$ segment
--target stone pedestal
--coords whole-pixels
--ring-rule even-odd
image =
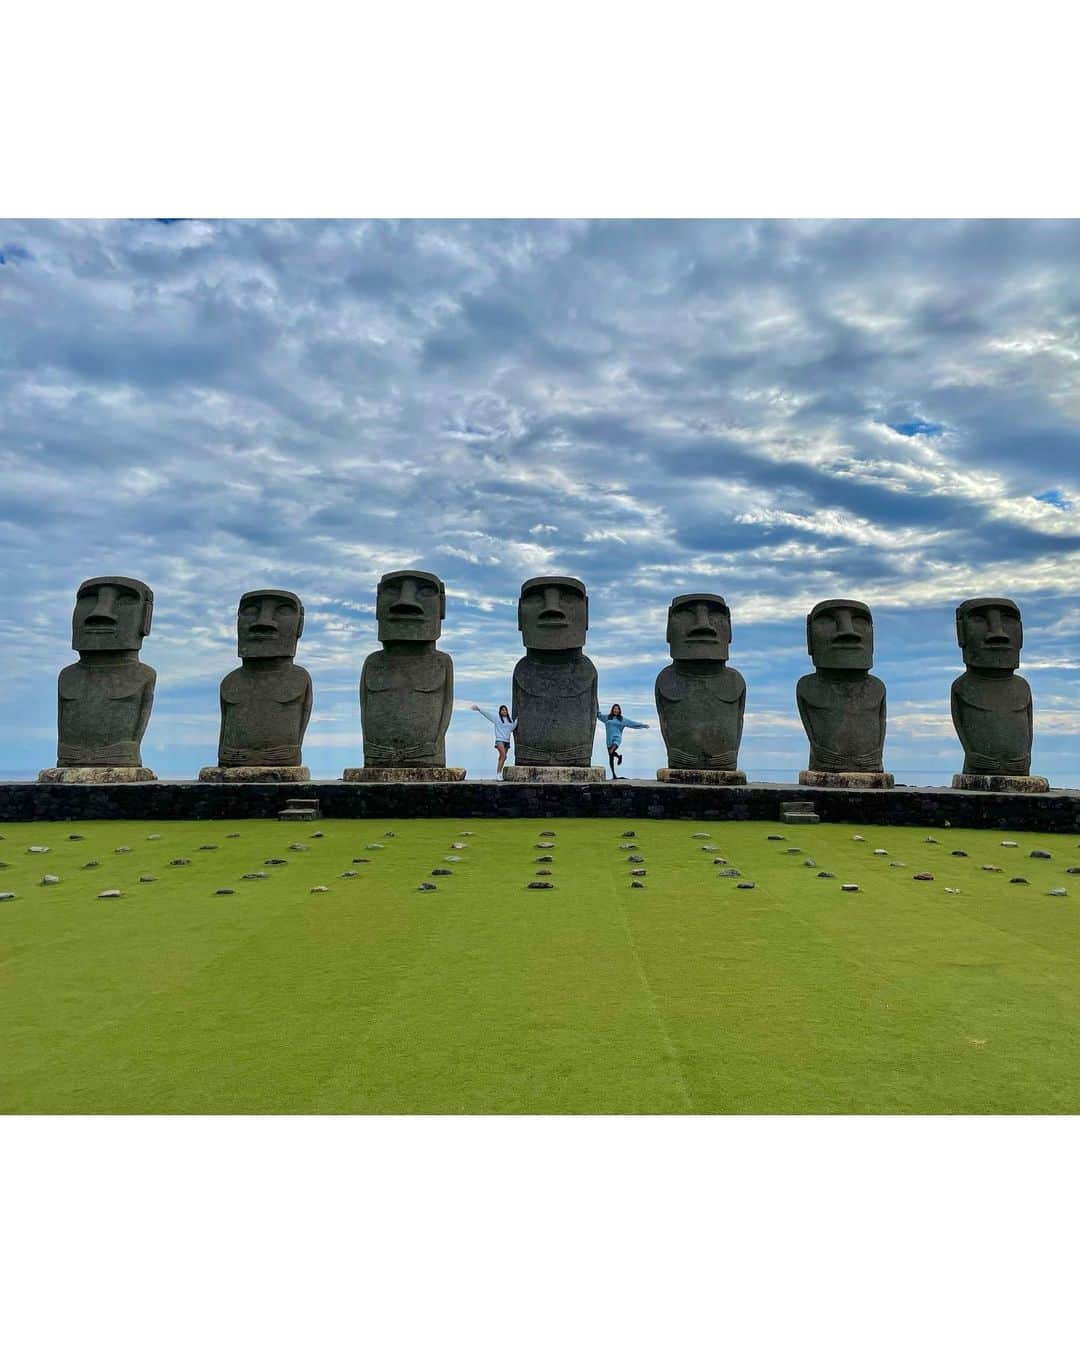
[[[894,787],[894,775],[883,772],[833,772],[809,770],[799,771],[798,781],[801,786],[828,788],[865,789],[885,789]]]
[[[99,767],[57,767],[45,769],[39,772],[38,781],[42,783],[77,784],[118,784],[157,781],[157,775],[150,769],[142,767],[97,766]]]
[[[464,768],[437,766],[431,767],[357,767],[344,769],[342,776],[344,782],[357,783],[433,783],[456,782],[464,780],[467,772]]]
[[[305,766],[210,766],[200,769],[198,777],[200,782],[215,783],[296,783],[309,782],[311,777],[310,770]]]
[[[506,765],[503,771],[503,781],[523,783],[582,783],[605,782],[607,773],[602,767],[590,766],[548,766]]]
[[[682,769],[662,768],[657,771],[657,778],[660,782],[684,785],[740,786],[746,784],[747,780],[744,772],[736,770],[730,771],[699,769]]]
[[[990,792],[1005,792],[1040,793],[1049,791],[1049,783],[1045,777],[989,774],[969,774],[961,773],[953,775],[952,786],[955,789]]]

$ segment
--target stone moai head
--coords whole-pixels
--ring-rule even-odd
[[[376,608],[379,641],[433,642],[440,636],[442,620],[445,616],[445,585],[436,575],[424,571],[400,570],[383,575],[378,583]]]
[[[522,585],[518,608],[518,626],[525,648],[549,651],[579,649],[585,645],[588,622],[588,599],[584,583],[576,578],[555,576],[533,578]]]
[[[113,651],[138,651],[151,627],[154,592],[143,582],[129,577],[107,576],[85,580],[78,589],[72,622],[72,648],[78,652]]]
[[[267,658],[294,657],[304,623],[304,608],[298,596],[290,591],[272,588],[249,591],[240,598],[237,617],[238,655],[242,658]]]
[[[806,619],[808,651],[817,669],[846,669],[869,670],[873,664],[873,622],[870,608],[862,602],[845,599],[832,599],[815,604]]]
[[[964,663],[969,667],[1014,670],[1018,667],[1023,640],[1022,622],[1019,608],[1012,600],[999,598],[976,598],[964,602],[956,609],[956,624],[957,640],[962,650]]]
[[[666,636],[673,659],[724,661],[728,659],[731,634],[730,609],[722,596],[708,593],[692,593],[675,597],[669,605]]]

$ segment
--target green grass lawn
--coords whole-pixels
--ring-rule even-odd
[[[0,906],[0,1110],[7,1113],[357,1112],[361,1113],[1080,1112],[1080,879],[1065,872],[1080,861],[1077,837],[940,829],[934,845],[922,829],[643,821],[643,820],[326,821],[300,827],[272,821],[0,824],[0,890],[17,898]],[[551,864],[537,864],[542,830],[556,831]],[[755,886],[742,891],[714,860],[719,855]],[[550,867],[553,890],[528,890],[539,866]],[[645,867],[644,888],[631,889],[631,867]]]

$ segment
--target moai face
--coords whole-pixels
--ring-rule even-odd
[[[1018,606],[1010,600],[998,598],[979,598],[965,601],[956,610],[957,639],[967,666],[981,668],[1015,670],[1020,663],[1020,653],[1023,642],[1022,620]]]
[[[90,579],[82,583],[78,590],[72,623],[72,648],[79,652],[140,650],[143,638],[150,632],[154,594],[145,583],[133,578],[110,576]]]
[[[814,606],[807,617],[807,640],[808,650],[816,669],[856,669],[869,670],[873,664],[873,623],[870,608],[860,601],[837,599],[822,602]]]
[[[518,609],[518,626],[526,648],[552,651],[583,648],[588,624],[588,600],[584,584],[576,578],[562,577],[539,577],[526,582],[522,588]]]
[[[441,623],[445,615],[445,584],[434,574],[418,571],[403,570],[385,574],[378,583],[376,608],[379,641],[436,641],[441,633]]]
[[[295,657],[298,640],[303,630],[304,610],[297,594],[276,588],[245,592],[239,603],[237,618],[238,654],[241,658]]]
[[[673,658],[677,660],[701,660],[724,661],[728,658],[731,635],[731,621],[729,608],[722,596],[706,593],[695,593],[675,597],[669,606],[666,637]]]

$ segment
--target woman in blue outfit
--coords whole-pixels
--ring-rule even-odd
[[[647,729],[649,725],[623,717],[620,704],[614,703],[607,716],[598,712],[598,720],[606,726],[606,742],[613,781],[619,777],[616,772],[616,762],[621,766],[623,758],[620,749],[623,731],[628,728],[639,729]]]
[[[474,704],[471,709],[478,712],[494,725],[494,745],[497,752],[497,777],[501,776],[509,748],[511,735],[517,724],[517,719],[511,719],[509,710],[506,705],[500,705],[497,716]]]

